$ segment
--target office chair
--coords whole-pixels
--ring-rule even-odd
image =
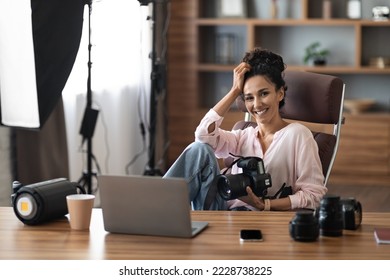
[[[285,99],[285,104],[280,110],[281,116],[289,122],[298,121],[310,128],[319,148],[319,154],[325,179],[324,186],[327,184],[336,155],[339,143],[341,126],[344,122],[343,109],[345,85],[341,79],[337,77],[329,75],[308,72],[296,71],[285,71],[285,78],[287,89]],[[234,126],[233,130],[240,129],[244,129],[250,126],[257,126],[256,122],[250,120],[250,115],[247,111],[244,102],[240,96],[236,100],[237,108],[245,113],[245,120],[238,121]],[[230,166],[234,158],[226,158],[224,161],[225,166]],[[330,125],[331,131],[328,130]]]

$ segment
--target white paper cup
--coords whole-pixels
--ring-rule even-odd
[[[70,227],[75,230],[88,230],[90,226],[91,215],[94,203],[95,197],[94,195],[86,194],[74,194],[66,196],[70,222]]]

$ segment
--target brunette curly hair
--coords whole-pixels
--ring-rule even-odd
[[[284,87],[284,91],[286,94],[287,88],[284,78],[284,73],[286,66],[281,56],[266,49],[264,49],[257,47],[252,50],[246,53],[242,61],[243,62],[247,63],[251,66],[251,70],[245,74],[244,83],[248,78],[259,75],[264,76],[271,82],[275,85],[275,89],[278,90]],[[285,98],[279,102],[279,108],[285,105]]]

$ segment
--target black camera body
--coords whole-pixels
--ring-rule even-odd
[[[267,189],[272,186],[272,182],[270,174],[265,172],[264,164],[262,159],[258,157],[243,157],[238,160],[237,166],[243,169],[243,173],[232,175],[231,174],[225,175],[222,174],[216,177],[217,190],[224,200],[229,200],[248,195],[247,194],[246,189],[247,185],[251,188],[255,195],[259,197],[264,197],[267,193]]]

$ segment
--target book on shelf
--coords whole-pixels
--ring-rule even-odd
[[[377,243],[380,244],[390,244],[390,228],[375,228],[374,233],[375,238]]]

